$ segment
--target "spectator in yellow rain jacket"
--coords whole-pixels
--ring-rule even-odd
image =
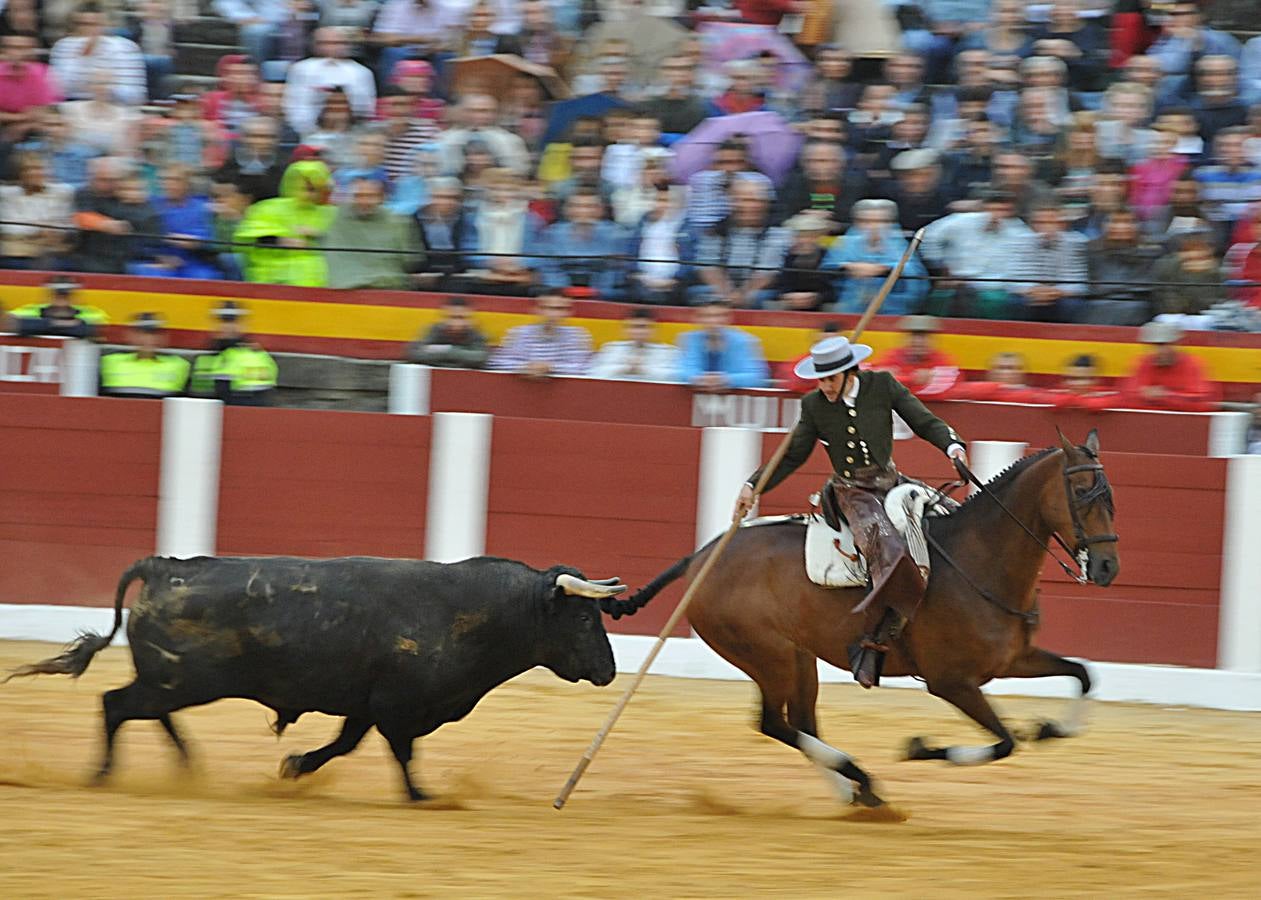
[[[329,201],[333,181],[327,166],[318,160],[305,160],[290,164],[282,178],[279,197],[260,201],[249,206],[234,235],[234,240],[251,245],[238,248],[244,260],[246,281],[318,287],[327,284],[327,264],[319,246],[321,239],[334,220],[337,210]]]

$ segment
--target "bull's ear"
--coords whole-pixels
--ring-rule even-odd
[[[566,573],[557,576],[555,584],[565,595],[578,596],[594,599],[604,599],[623,592],[628,589],[626,585],[618,583],[610,584],[588,581]],[[615,583],[618,579],[612,579]]]
[[[1092,428],[1086,438],[1084,446],[1088,450],[1093,454],[1097,455],[1100,447],[1099,437],[1097,429]]]

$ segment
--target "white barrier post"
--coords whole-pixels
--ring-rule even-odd
[[[61,396],[76,397],[92,397],[97,395],[100,350],[96,343],[86,340],[67,340],[62,347],[62,379],[59,392]]]
[[[968,451],[970,468],[982,483],[986,482],[1022,457],[1027,447],[1025,442],[999,441],[972,441]],[[969,492],[975,492],[976,488],[972,487]]]
[[[754,429],[726,427],[709,427],[702,430],[697,506],[696,546],[701,547],[725,531],[729,527],[736,500],[744,482],[762,461],[762,432]]]
[[[189,398],[167,398],[162,400],[162,420],[156,550],[159,555],[186,557],[214,554],[216,550],[217,514],[222,436],[223,403],[217,400]]]
[[[438,413],[433,416],[429,471],[425,558],[440,562],[454,562],[483,554],[485,549],[489,487],[490,459],[493,417],[489,414],[471,413]]]
[[[1220,411],[1209,413],[1209,423],[1207,455],[1211,457],[1228,457],[1245,452],[1248,432],[1252,417],[1250,413],[1241,411]]]
[[[395,363],[390,366],[387,407],[389,413],[403,415],[428,415],[430,411],[430,367],[412,363]]]
[[[1261,527],[1261,456],[1237,456],[1229,460],[1227,470],[1219,616],[1218,668],[1239,672],[1261,673]]]

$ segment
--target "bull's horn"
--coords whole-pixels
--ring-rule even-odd
[[[567,595],[587,597],[593,599],[603,599],[618,594],[627,590],[627,586],[622,584],[608,584],[583,580],[567,573],[562,573],[556,577],[556,586],[562,589]],[[618,579],[612,579],[615,583]]]
[[[590,583],[605,586],[611,586],[620,584],[620,579],[617,577],[612,577],[605,579],[589,579]]]

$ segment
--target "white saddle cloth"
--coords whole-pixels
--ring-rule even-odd
[[[805,563],[808,576],[813,583],[827,587],[861,587],[867,585],[868,573],[866,562],[857,549],[850,528],[845,524],[839,532],[830,528],[821,515],[816,513],[806,517]],[[944,515],[958,506],[957,502],[944,497],[929,510],[929,502],[936,492],[919,482],[907,482],[894,487],[885,497],[885,510],[891,522],[906,539],[911,556],[926,580],[929,574],[929,553],[923,530],[924,514]]]

